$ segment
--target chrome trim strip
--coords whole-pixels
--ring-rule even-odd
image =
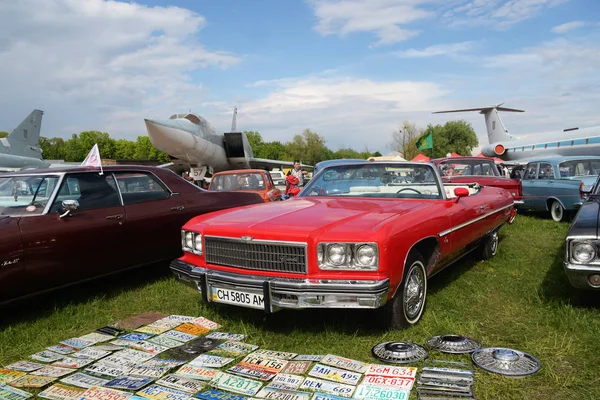
[[[485,214],[472,220],[456,226],[447,230],[438,233],[438,236],[441,237],[448,235],[448,234],[461,229],[488,217],[492,215],[502,211],[508,208],[513,207],[513,204],[510,204],[503,207]]]
[[[281,241],[276,240],[256,239],[251,239],[250,243],[271,244],[279,245],[286,244],[297,246],[302,246],[306,247],[309,245],[305,242]],[[243,243],[248,243],[248,242],[242,240],[241,237],[229,237],[225,236],[207,235],[203,235],[204,238],[210,238],[225,239],[237,241]]]

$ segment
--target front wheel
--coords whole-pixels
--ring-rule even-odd
[[[563,221],[565,215],[565,211],[561,204],[556,200],[554,200],[551,205],[550,208],[552,219],[557,222],[559,222]]]
[[[385,323],[392,329],[401,329],[409,327],[416,324],[420,319],[424,311],[427,293],[427,278],[423,256],[415,250],[409,254],[405,266],[403,280],[395,295],[384,307],[382,311]]]

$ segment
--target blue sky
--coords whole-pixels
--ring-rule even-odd
[[[94,0],[22,0],[5,5],[0,17],[0,82],[4,92],[0,102],[0,130],[10,130],[35,107],[45,111],[42,135],[64,137],[92,128],[109,132],[114,137],[134,138],[145,133],[143,118],[165,118],[174,113],[191,110],[204,116],[220,131],[228,129],[234,105],[238,107],[238,129],[259,131],[266,140],[288,140],[307,127],[323,135],[333,150],[345,146],[387,153],[392,132],[406,119],[420,127],[462,117],[473,124],[482,144],[488,144],[482,117],[477,114],[431,115],[434,110],[482,106],[503,102],[509,107],[525,109],[526,113],[501,115],[510,132],[519,135],[600,124],[600,115],[596,109],[600,99],[600,3],[596,0],[359,0],[154,1],[126,2]]]

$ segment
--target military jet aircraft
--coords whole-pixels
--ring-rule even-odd
[[[293,166],[293,162],[255,158],[251,147],[246,136],[243,132],[236,132],[236,121],[237,109],[234,110],[231,132],[219,133],[212,127],[206,119],[194,113],[173,114],[168,120],[155,120],[145,119],[145,123],[150,140],[157,149],[163,151],[173,159],[173,163],[190,166],[195,173],[190,174],[197,180],[202,179],[206,173],[213,173],[228,170],[253,168],[266,169],[289,167]]]
[[[0,172],[14,171],[25,168],[46,168],[51,165],[42,159],[42,151],[39,145],[39,140],[43,111],[35,109],[21,122],[19,126],[12,131],[6,138],[0,138]]]
[[[433,113],[448,113],[478,111],[484,115],[489,144],[481,148],[482,155],[489,157],[497,157],[507,161],[522,161],[535,157],[543,157],[556,155],[561,156],[569,156],[600,155],[600,126],[581,128],[572,128],[561,131],[531,134],[521,138],[511,135],[500,118],[498,111],[515,112],[525,112],[522,110],[503,107],[501,103],[493,106],[476,108],[439,111]]]

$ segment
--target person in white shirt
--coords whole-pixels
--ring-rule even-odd
[[[295,160],[294,163],[294,167],[288,172],[286,176],[293,175],[297,178],[299,182],[297,186],[302,187],[304,186],[304,180],[303,176],[305,172],[301,170],[301,164],[299,160]]]

